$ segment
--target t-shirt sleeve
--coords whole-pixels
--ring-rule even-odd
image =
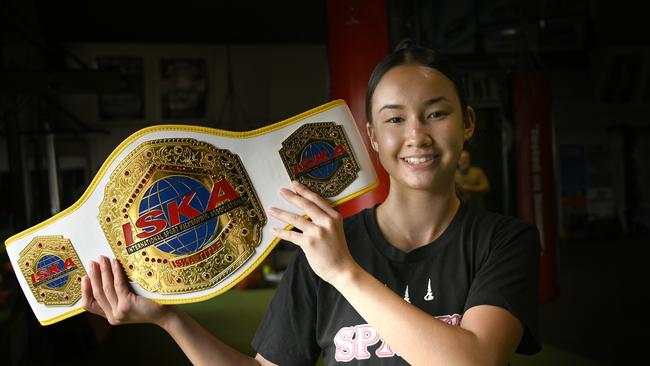
[[[478,305],[492,305],[504,308],[510,312],[521,321],[524,327],[524,332],[516,353],[529,354],[537,353],[541,348],[538,335],[540,264],[540,239],[538,230],[535,226],[518,221],[515,224],[511,223],[501,230],[497,229],[493,233],[490,248],[480,266],[472,283],[465,306],[465,310]]]
[[[478,178],[479,183],[484,184],[485,184],[488,186],[486,187],[489,191],[490,187],[490,184],[486,174],[485,173],[483,169],[479,168],[479,174]]]
[[[251,344],[254,349],[266,359],[279,365],[315,365],[321,350],[316,341],[316,295],[317,278],[309,266],[302,250],[298,249],[297,253],[287,268],[262,321]]]

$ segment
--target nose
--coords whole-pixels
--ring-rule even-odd
[[[418,118],[411,118],[408,122],[406,141],[407,146],[412,147],[426,147],[431,145],[433,140],[431,135],[426,127],[425,121],[423,121]]]

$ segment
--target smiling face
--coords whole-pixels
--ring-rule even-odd
[[[474,111],[468,107],[464,118],[457,90],[452,81],[437,70],[418,64],[404,64],[395,67],[386,72],[378,83],[371,100],[372,123],[368,123],[368,133],[373,147],[378,153],[380,161],[390,176],[392,188],[415,189],[442,192],[454,191],[454,174],[464,141],[472,136],[474,129]]]

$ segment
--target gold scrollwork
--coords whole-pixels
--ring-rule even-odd
[[[145,142],[134,149],[114,170],[106,186],[98,217],[109,244],[124,268],[130,280],[138,284],[148,291],[166,294],[191,292],[212,287],[226,278],[244,264],[254,253],[261,241],[262,229],[266,222],[266,216],[239,157],[231,152],[194,139],[178,139],[170,138]]]

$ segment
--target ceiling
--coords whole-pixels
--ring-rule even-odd
[[[4,0],[0,5],[7,5],[4,14],[9,23],[22,23],[19,27],[26,27],[21,18],[29,18],[32,30],[53,43],[81,42],[155,43],[327,43],[326,0],[281,1],[255,0],[222,1],[216,0],[67,0],[63,1],[41,0]],[[418,38],[421,43],[439,48],[456,48],[464,53],[474,53],[515,50],[524,52],[532,49],[549,52],[601,47],[612,45],[647,45],[650,25],[638,2],[631,0],[606,1],[602,0],[490,0],[386,0],[391,40],[392,45],[405,36]],[[522,49],[516,37],[503,37],[502,33],[518,27],[520,41],[527,42]],[[346,0],[352,7],[361,0]]]
[[[99,1],[77,0],[54,1],[48,0],[33,0],[37,15],[45,33],[54,40],[60,42],[178,42],[189,43],[198,42],[221,43],[323,43],[326,39],[325,0],[291,1],[254,1],[184,0],[173,1],[151,0],[121,0]]]

